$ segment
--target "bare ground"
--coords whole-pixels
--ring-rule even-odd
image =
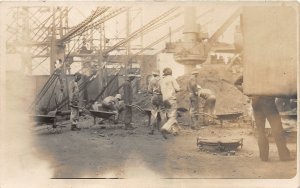
[[[137,177],[184,178],[277,178],[291,178],[295,176],[297,170],[296,161],[283,162],[279,161],[276,147],[274,143],[270,143],[270,162],[260,162],[258,155],[258,149],[254,132],[250,125],[242,125],[238,127],[230,124],[221,128],[217,125],[206,127],[194,132],[185,126],[178,136],[171,136],[166,140],[156,131],[154,135],[148,135],[147,118],[138,113],[134,113],[133,121],[137,129],[130,131],[124,130],[122,125],[114,125],[106,124],[103,130],[100,125],[93,125],[92,119],[81,119],[80,125],[83,129],[78,132],[71,132],[69,121],[60,134],[51,134],[46,130],[32,130],[33,136],[27,137],[30,132],[28,128],[34,124],[28,125],[29,120],[24,110],[32,94],[21,89],[22,79],[7,83],[6,95],[7,99],[6,110],[6,125],[1,127],[1,138],[6,142],[1,142],[1,155],[6,168],[5,175],[20,168],[20,160],[22,166],[30,168],[36,163],[25,158],[32,152],[39,158],[49,163],[53,173],[50,177],[57,178],[77,178],[81,177],[94,178],[126,178]],[[244,146],[233,156],[227,156],[199,151],[196,145],[196,136],[208,137],[212,136],[234,138],[244,138]],[[296,156],[297,142],[291,142],[287,145],[295,158]],[[33,143],[28,141],[34,138]]]
[[[136,130],[124,130],[122,124],[114,125],[107,123],[104,125],[93,125],[92,119],[81,120],[80,126],[84,129],[77,132],[70,131],[70,125],[63,129],[62,134],[51,134],[46,130],[40,130],[35,132],[35,150],[38,156],[51,162],[51,167],[54,171],[53,178],[77,178],[81,177],[96,178],[129,178],[133,176],[138,176],[147,171],[148,175],[164,178],[244,178],[285,179],[294,177],[297,171],[296,164],[296,160],[287,162],[279,162],[276,146],[273,141],[270,144],[270,161],[264,162],[260,161],[258,154],[258,149],[253,129],[248,125],[243,125],[240,127],[228,125],[222,128],[218,125],[200,128],[200,130],[191,130],[184,126],[179,135],[175,136],[170,135],[166,141],[157,130],[154,135],[148,135],[149,128],[146,125],[147,121],[140,121],[137,124],[138,118],[134,118]],[[234,138],[244,138],[244,146],[232,156],[227,156],[222,153],[211,153],[198,150],[195,139],[199,136],[205,137]],[[293,155],[296,158],[296,142],[287,144]]]

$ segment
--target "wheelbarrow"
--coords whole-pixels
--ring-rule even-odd
[[[56,116],[48,115],[32,115],[34,116],[30,116],[33,118],[37,125],[49,124],[53,125],[54,128],[56,125]]]
[[[61,125],[57,124],[57,110],[53,111],[51,111],[46,115],[31,115],[31,117],[35,122],[37,126],[42,126],[46,125],[49,132],[50,131],[52,133],[60,133],[62,130],[63,125]]]
[[[111,118],[117,114],[114,112],[103,111],[89,110],[89,111],[92,117],[93,115],[94,119],[94,124],[96,124],[96,118],[102,118],[104,120],[112,120]]]
[[[234,121],[238,121],[241,117],[245,117],[243,116],[243,112],[234,112],[219,114],[213,115],[202,112],[199,112],[198,115],[207,116],[216,120],[220,121],[221,127],[223,127],[223,121],[229,121],[227,120]]]
[[[81,109],[83,112],[87,112],[86,113],[94,118],[94,126],[96,123],[96,119],[99,118],[103,119],[104,120],[112,120],[111,117],[116,115],[116,113],[114,112],[105,111],[101,110],[89,110],[83,107],[77,106],[71,106],[74,107]]]
[[[104,120],[109,120],[114,122],[115,124],[116,122],[116,120],[111,118],[117,114],[115,112],[111,112],[102,110],[89,110],[90,114],[90,115],[94,117],[94,124],[96,124],[96,118],[102,118]],[[132,104],[130,105],[125,105],[128,106],[133,107],[137,109],[141,112],[145,114],[148,114],[149,112],[144,110],[140,107],[138,105]],[[150,114],[151,116],[151,111]]]
[[[216,114],[217,119],[220,121],[221,125],[221,127],[223,126],[223,122],[224,120],[228,120],[233,121],[231,120],[237,121],[243,116],[243,112],[233,112],[229,113],[221,114]]]

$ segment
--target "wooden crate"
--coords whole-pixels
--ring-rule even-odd
[[[299,48],[298,44],[299,38],[299,23],[298,10],[296,6],[263,6],[259,7],[247,7],[243,8],[242,15],[243,50],[244,74],[244,92],[249,95],[267,95],[272,96],[297,95],[297,63],[299,60]]]

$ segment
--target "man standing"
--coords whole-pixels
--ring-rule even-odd
[[[72,124],[71,129],[72,131],[76,131],[81,130],[81,129],[77,127],[77,125],[79,118],[79,89],[78,82],[79,82],[81,78],[81,74],[79,73],[75,73],[74,78],[70,85],[70,90],[69,94],[70,94],[69,98],[71,110],[70,120]]]
[[[280,115],[277,109],[275,102],[275,97],[269,96],[252,96],[252,103],[253,113],[258,134],[258,144],[260,155],[260,159],[263,161],[268,161],[269,157],[269,144],[268,139],[265,132],[265,123],[267,119],[272,129],[272,135],[274,136],[280,160],[285,161],[293,160],[290,154],[290,152],[286,145],[286,141],[284,135],[281,119]],[[243,91],[243,76],[241,76],[235,81],[234,85],[241,91]]]
[[[124,96],[125,112],[124,118],[125,128],[126,130],[133,129],[135,128],[131,125],[132,121],[132,106],[131,108],[133,97],[133,91],[131,83],[134,80],[135,76],[134,74],[128,74],[127,78],[124,84],[123,85]]]
[[[196,128],[196,125],[198,121],[199,106],[198,89],[197,81],[198,77],[198,71],[192,71],[192,78],[189,80],[187,88],[188,92],[189,92],[190,106],[189,113],[190,111],[191,128],[194,129]]]
[[[190,109],[191,123],[191,127],[192,129],[196,128],[197,122],[198,122],[199,106],[199,97],[200,97],[205,100],[203,112],[210,115],[215,115],[215,110],[216,98],[214,94],[211,90],[202,88],[198,85],[198,74],[199,74],[197,70],[196,70],[192,72],[192,77],[189,82],[188,84],[188,88],[190,99]],[[203,118],[204,124],[207,125],[211,122],[210,118]],[[207,116],[202,116],[205,117]]]
[[[66,76],[63,70],[63,64],[61,59],[58,59],[58,66],[56,63],[56,70],[58,77],[58,78],[60,85],[60,89],[57,95],[56,96],[56,104],[60,104],[62,101],[64,97],[64,85],[63,81]]]
[[[148,133],[152,135],[154,134],[155,123],[158,126],[159,123],[157,117],[158,119],[158,113],[162,105],[162,95],[160,89],[159,83],[160,79],[159,74],[159,70],[157,70],[152,72],[153,77],[152,78],[149,83],[148,88],[148,92],[152,94],[151,103],[151,120],[150,118],[151,131]]]
[[[176,93],[180,91],[180,88],[176,80],[172,76],[172,69],[170,68],[165,68],[163,71],[163,77],[159,83],[161,89],[163,100],[164,106],[166,110],[166,114],[168,119],[166,123],[162,126],[161,131],[163,135],[163,136],[166,140],[166,133],[171,133],[172,131],[175,136],[177,134],[178,124],[176,119],[177,115],[177,106]]]

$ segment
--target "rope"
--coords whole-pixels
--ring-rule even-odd
[[[50,103],[53,96],[53,94],[57,85],[58,80],[57,78],[54,86],[54,87],[50,96],[50,98],[47,105],[47,110],[49,107]]]
[[[42,97],[46,92],[52,84],[49,85],[49,83],[54,81],[57,78],[53,76],[57,75],[56,74],[56,69],[51,75],[47,81],[44,85],[43,87],[38,94],[33,102],[30,107],[32,110],[32,107],[36,104],[38,104]]]
[[[33,68],[32,67],[32,71],[33,71],[38,67],[50,57],[47,57],[43,60],[37,65]]]
[[[32,108],[35,104],[37,105],[40,101],[41,99],[48,90],[51,87],[55,80],[58,76],[58,74],[56,74],[58,69],[56,69],[51,75],[44,86],[43,87],[37,96],[36,99],[31,106],[31,110]],[[78,41],[79,41],[80,37],[78,39],[73,46],[67,55],[63,62],[63,67],[64,65],[66,61],[66,60],[75,46]]]
[[[110,84],[117,78],[119,74],[122,69],[121,69],[117,71],[113,78],[112,77],[106,85],[96,97],[94,100],[91,101],[94,102],[98,100],[103,94]]]

